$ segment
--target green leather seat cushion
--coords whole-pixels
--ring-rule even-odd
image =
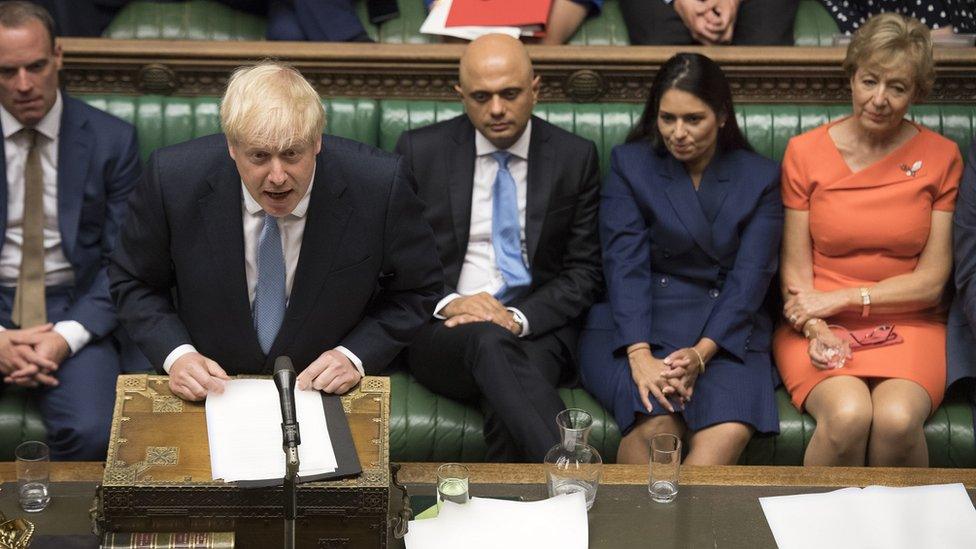
[[[213,0],[191,0],[175,3],[160,3],[143,0],[137,0],[124,7],[102,35],[108,38],[130,39],[229,40],[264,40],[266,22],[262,18],[232,9]],[[368,35],[379,43],[438,43],[438,37],[419,33],[419,29],[426,16],[423,0],[399,0],[400,15],[379,25],[369,23],[365,2],[359,0],[356,4],[357,13]],[[568,42],[574,45],[615,46],[629,46],[627,29],[617,0],[606,0],[601,15],[588,18]],[[832,36],[838,32],[837,26],[824,7],[816,0],[801,0],[794,27],[795,45],[807,46],[831,46]]]

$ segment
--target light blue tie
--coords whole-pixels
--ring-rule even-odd
[[[504,284],[495,295],[502,303],[508,303],[521,294],[531,283],[531,276],[523,260],[521,242],[521,231],[516,184],[507,166],[510,154],[504,151],[497,151],[491,154],[498,164],[498,171],[493,186],[492,229],[492,241],[497,265],[503,276]]]
[[[263,353],[268,353],[276,337],[283,320],[286,306],[286,271],[280,234],[277,219],[265,213],[264,225],[259,238],[257,258],[257,280],[253,310],[254,324]]]

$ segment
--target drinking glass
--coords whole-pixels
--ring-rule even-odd
[[[45,443],[38,441],[28,441],[21,444],[16,448],[15,453],[19,503],[25,512],[39,512],[45,509],[50,502],[49,487],[50,463],[50,452],[48,447]]]
[[[466,466],[456,463],[446,463],[438,467],[437,472],[437,505],[439,509],[443,501],[449,501],[460,504],[466,504],[469,499],[468,485],[469,483],[469,472]]]
[[[659,434],[652,437],[650,448],[649,474],[648,489],[653,501],[660,503],[668,503],[674,500],[678,493],[678,486],[681,455],[681,441],[678,436],[671,434]]]

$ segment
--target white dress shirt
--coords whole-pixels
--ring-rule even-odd
[[[442,298],[435,308],[435,318],[443,319],[441,312],[450,302],[459,297],[472,295],[483,292],[493,295],[502,288],[505,280],[497,265],[492,238],[493,185],[500,165],[490,154],[500,150],[479,132],[475,131],[476,158],[473,182],[471,212],[468,245],[459,277],[457,291]],[[520,226],[520,235],[523,260],[528,266],[525,230],[528,163],[528,157],[532,126],[531,119],[520,137],[507,151],[510,155],[507,166],[516,184]],[[529,322],[522,312],[513,307],[507,307],[522,325],[521,337],[529,335]]]
[[[277,218],[286,269],[286,299],[290,297],[301,248],[314,176],[315,172],[305,194],[291,213],[283,217]],[[260,205],[252,196],[242,181],[242,210],[245,257],[245,270],[249,301],[253,305],[258,275],[257,264],[257,249],[266,214]],[[168,373],[173,363],[181,356],[189,352],[196,352],[196,348],[189,344],[185,344],[176,348],[168,355],[163,364],[164,370]],[[342,345],[335,348],[351,361],[361,375],[365,375],[362,362],[356,355]]]
[[[63,101],[59,91],[54,105],[36,126],[44,189],[43,194],[44,226],[43,231],[45,286],[71,286],[74,282],[74,271],[63,251],[58,216],[58,151],[60,127],[63,110]],[[0,252],[0,285],[15,288],[19,277],[22,251],[25,185],[24,175],[30,144],[27,136],[17,134],[24,126],[6,110],[0,107],[0,121],[3,127],[3,132],[7,185],[7,220],[3,246]],[[64,320],[55,324],[54,330],[66,340],[73,355],[90,342],[92,335],[76,320]]]

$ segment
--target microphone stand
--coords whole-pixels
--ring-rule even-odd
[[[285,454],[286,467],[283,481],[284,541],[283,548],[288,549],[295,549],[295,521],[298,513],[297,498],[297,487],[300,464],[298,450],[300,443],[299,425],[297,419],[294,393],[296,382],[296,374],[290,358],[283,356],[276,359],[273,373],[274,381],[279,392],[282,417],[281,425],[283,438],[282,448]]]
[[[284,549],[295,549],[295,522],[297,515],[297,488],[299,465],[299,461],[297,447],[285,447],[284,449],[286,456],[286,472],[283,481],[284,509]]]

